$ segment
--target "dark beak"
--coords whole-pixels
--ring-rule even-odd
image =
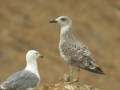
[[[48,22],[53,23],[57,23],[57,21],[55,20],[51,20]]]
[[[42,55],[40,55],[40,58],[44,58],[44,56]]]

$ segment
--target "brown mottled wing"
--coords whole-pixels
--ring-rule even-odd
[[[101,69],[99,68],[98,67],[98,66],[92,56],[90,52],[86,46],[84,44],[77,41],[73,41],[75,42],[64,42],[62,48],[62,52],[67,58],[68,59],[69,59],[71,65],[76,66],[89,71],[97,73],[103,73]]]
[[[74,51],[76,53],[74,53],[72,57],[73,57],[72,60],[74,62],[76,62],[79,67],[86,70],[96,73],[103,74],[103,71],[99,68],[91,54],[87,47],[82,43],[78,42],[77,42],[73,45],[75,45],[74,48],[75,46]]]

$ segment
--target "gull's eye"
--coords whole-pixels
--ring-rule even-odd
[[[36,55],[40,53],[36,52],[35,55],[36,53]]]
[[[65,18],[61,18],[62,21],[66,21],[66,19]]]

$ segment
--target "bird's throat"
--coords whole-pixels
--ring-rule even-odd
[[[37,61],[35,60],[27,60],[27,64],[25,68],[25,70],[26,70],[30,71],[38,76],[39,76],[38,68]]]

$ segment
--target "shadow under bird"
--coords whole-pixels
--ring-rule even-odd
[[[92,55],[91,56],[91,52],[88,49],[83,43],[78,41],[79,40],[76,40],[72,33],[72,21],[69,17],[65,16],[61,16],[55,19],[50,21],[50,23],[59,23],[61,27],[60,35],[59,50],[61,55],[66,62],[70,65],[70,71],[72,76],[72,66],[74,66],[78,67],[79,72],[81,67],[82,70],[83,69],[87,70],[91,72],[93,72],[99,74],[104,74],[104,73],[99,67],[96,63]],[[79,77],[78,78],[79,80]]]
[[[26,63],[27,61],[25,69],[22,70],[17,72],[9,77],[8,78],[7,80],[3,82],[0,86],[0,90],[34,90],[40,82],[40,76],[38,71],[37,60],[40,56],[41,58],[44,56],[40,55],[41,54],[37,51],[33,50],[29,50],[26,55]]]

